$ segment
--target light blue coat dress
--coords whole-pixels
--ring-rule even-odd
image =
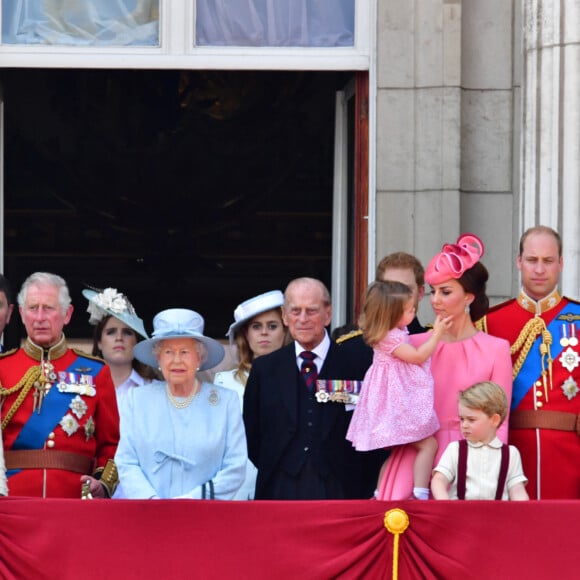
[[[254,499],[257,474],[257,469],[252,462],[248,459],[246,467],[246,473],[245,480],[233,499],[238,500],[250,500]],[[245,387],[234,377],[236,369],[226,371],[222,371],[215,374],[214,380],[215,384],[236,392],[239,398],[240,406],[241,411],[243,408],[243,396]]]
[[[244,481],[247,458],[247,448],[243,423],[236,393],[209,383],[202,383],[200,391],[188,407],[179,409],[172,405],[166,393],[166,382],[154,381],[135,389],[130,389],[121,406],[121,437],[115,458],[124,497],[130,499],[150,499],[179,498],[202,499],[204,491],[209,500],[209,481],[213,482],[215,499],[232,499]]]

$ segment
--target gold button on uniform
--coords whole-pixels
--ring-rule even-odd
[[[49,448],[53,448],[55,445],[55,441],[53,440],[49,440],[47,443],[47,447]]]

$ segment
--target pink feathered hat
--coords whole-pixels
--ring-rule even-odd
[[[434,256],[427,266],[425,273],[425,280],[429,285],[439,284],[450,279],[457,279],[461,277],[465,271],[472,267],[480,260],[484,253],[484,244],[478,237],[473,234],[467,233],[460,236],[455,244],[444,244],[441,252]]]

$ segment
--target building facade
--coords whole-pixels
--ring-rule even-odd
[[[120,0],[110,3],[112,12],[104,15],[98,2],[48,2],[35,3],[24,0],[3,0],[0,68],[61,68],[193,70],[345,71],[353,74],[353,83],[336,94],[335,167],[332,219],[332,292],[336,302],[334,326],[353,318],[358,307],[360,291],[373,276],[375,265],[382,256],[397,249],[411,252],[425,262],[446,242],[454,241],[461,232],[474,232],[486,245],[485,263],[490,271],[489,293],[493,303],[513,295],[519,284],[515,261],[519,236],[528,227],[540,223],[559,229],[564,240],[563,292],[572,297],[580,296],[579,256],[580,252],[580,4],[579,0],[340,0],[318,2],[319,14],[308,13],[308,3],[294,1],[238,2],[199,0]],[[354,121],[348,119],[348,100],[354,96],[357,104]],[[425,320],[431,316],[426,302],[420,307]],[[349,153],[348,131],[355,133]]]

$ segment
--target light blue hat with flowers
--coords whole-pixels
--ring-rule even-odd
[[[215,367],[223,360],[225,353],[223,346],[217,341],[204,335],[204,319],[199,313],[188,309],[174,308],[159,312],[153,319],[153,330],[151,339],[140,342],[134,347],[134,356],[142,362],[150,366],[157,367],[158,361],[153,351],[156,344],[163,340],[178,338],[192,338],[203,344],[207,352],[207,359],[200,364],[199,371]]]
[[[149,338],[145,330],[143,320],[137,316],[135,309],[126,296],[119,292],[114,288],[109,287],[101,291],[93,289],[84,289],[82,293],[89,303],[86,311],[90,314],[89,323],[96,326],[105,316],[112,316],[125,324],[133,330],[143,338]]]

